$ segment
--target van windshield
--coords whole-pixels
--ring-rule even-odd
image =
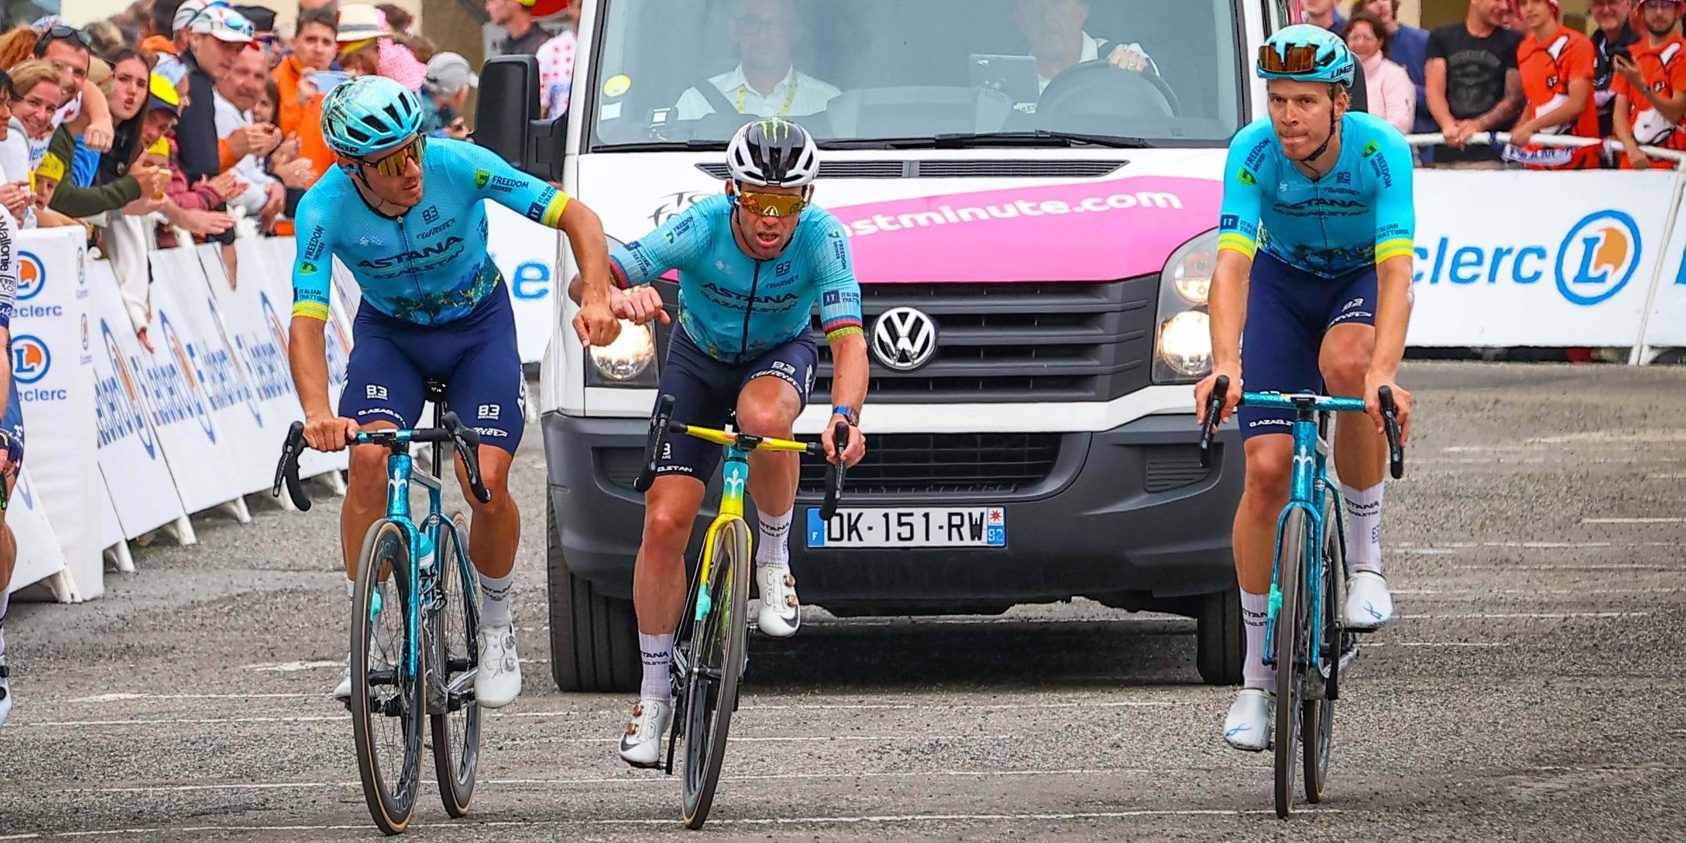
[[[577,80],[574,102],[589,106],[594,150],[721,147],[745,121],[781,115],[802,124],[828,148],[1031,146],[1207,146],[1225,144],[1244,121],[1235,0],[688,0],[606,0],[599,21],[595,72]],[[590,98],[577,87],[594,85]]]

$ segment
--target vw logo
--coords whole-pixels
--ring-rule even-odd
[[[872,335],[872,349],[879,362],[896,371],[913,371],[929,363],[935,353],[937,333],[935,324],[931,317],[919,310],[906,307],[897,307],[882,314],[875,323]]]

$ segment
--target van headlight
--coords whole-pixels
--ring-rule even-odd
[[[651,327],[622,319],[620,335],[608,346],[594,346],[589,350],[590,372],[596,376],[588,379],[588,385],[603,386],[656,386],[656,377],[654,336]]]
[[[1210,326],[1207,304],[1216,264],[1218,231],[1213,229],[1184,244],[1173,253],[1161,273],[1153,374],[1153,382],[1164,384],[1191,383],[1207,375],[1212,365]]]

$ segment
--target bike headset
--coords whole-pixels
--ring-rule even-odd
[[[1274,34],[1259,48],[1256,72],[1260,78],[1329,83],[1332,102],[1340,92],[1350,88],[1355,81],[1356,59],[1341,37],[1320,27],[1309,24],[1296,24]],[[1330,114],[1330,131],[1324,142],[1298,163],[1308,165],[1326,151],[1336,135],[1337,121],[1333,105]]]

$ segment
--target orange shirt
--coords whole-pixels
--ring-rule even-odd
[[[1632,55],[1649,89],[1666,99],[1686,88],[1686,39],[1675,33],[1659,47],[1652,48],[1647,39],[1631,46]],[[1618,73],[1612,80],[1611,93],[1626,97],[1629,105],[1630,123],[1635,138],[1640,144],[1676,150],[1686,150],[1686,132],[1669,123],[1654,108],[1644,94]],[[1624,168],[1629,166],[1624,153],[1622,157]]]
[[[302,66],[296,56],[287,56],[272,72],[276,81],[280,100],[278,123],[284,135],[294,134],[298,137],[300,154],[311,161],[317,178],[325,173],[335,162],[335,156],[326,144],[321,127],[321,105],[323,97],[320,93],[301,105],[297,97],[301,76],[309,71]]]
[[[1518,48],[1518,63],[1526,100],[1523,118],[1529,119],[1567,105],[1570,81],[1584,80],[1591,86],[1594,75],[1595,47],[1586,35],[1561,25],[1548,41],[1543,43],[1531,34],[1525,37]],[[1590,93],[1585,108],[1574,122],[1545,130],[1547,133],[1589,138],[1600,138],[1597,112]],[[1568,163],[1548,168],[1559,169],[1597,168],[1600,155],[1596,146],[1574,151]]]

